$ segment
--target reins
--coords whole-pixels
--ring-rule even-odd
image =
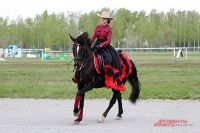
[[[69,65],[74,59],[74,67],[73,71],[76,71],[74,70],[79,71],[80,71],[84,69],[89,61],[89,57],[90,59],[89,55],[87,58],[86,54],[87,56],[87,48],[85,49],[84,50],[81,56],[80,57],[76,54],[73,55],[77,55],[70,61]],[[87,45],[87,41],[85,40],[88,38],[85,37],[83,38],[86,45]],[[82,46],[78,43],[76,44],[73,45],[80,46]],[[79,49],[79,48],[78,46],[78,48],[77,53]]]
[[[75,57],[73,59],[75,63],[73,72],[75,70],[80,71],[85,68],[85,67],[89,60],[89,57],[86,58],[84,55],[84,58],[81,58]],[[78,67],[78,61],[82,62],[81,63],[80,67],[79,65]],[[85,56],[85,53],[84,54]]]
[[[73,67],[76,68],[73,70],[77,69],[75,70],[80,71],[85,68],[85,67],[89,60],[89,58],[85,58],[87,59],[83,59],[83,62],[82,60],[81,64],[79,68],[77,66]],[[84,61],[85,60],[87,61]]]

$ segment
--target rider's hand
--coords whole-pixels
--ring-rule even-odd
[[[95,52],[98,51],[99,47],[100,49],[100,45],[97,45],[93,46],[90,50]]]
[[[95,46],[98,50],[101,46],[99,45],[101,44]]]

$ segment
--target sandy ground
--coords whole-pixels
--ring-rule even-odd
[[[89,99],[85,101],[84,119],[80,125],[72,125],[74,118],[72,113],[73,105],[73,100],[63,100],[37,99],[39,100],[31,99],[0,99],[0,133],[200,133],[200,101],[182,100],[178,100],[174,101],[170,100],[141,100],[135,105],[130,104],[129,101],[124,100],[123,102],[124,112],[122,120],[115,120],[115,116],[117,115],[117,104],[113,107],[104,123],[97,123],[98,119],[100,118],[102,113],[106,108],[108,104],[109,100],[102,99],[90,100]],[[164,123],[158,124],[159,120],[166,120]],[[173,127],[172,124],[176,124]]]

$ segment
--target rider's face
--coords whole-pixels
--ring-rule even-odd
[[[108,19],[106,18],[100,18],[102,24],[108,24]]]

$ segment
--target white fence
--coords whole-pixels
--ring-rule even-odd
[[[41,58],[41,60],[66,60],[74,58],[72,56],[72,52],[71,50],[67,51],[56,51],[41,49],[22,49],[18,50],[17,54],[7,53],[9,52],[5,50],[7,49],[1,49],[0,52],[1,57],[7,58],[12,57],[18,57],[37,58]],[[124,51],[126,51],[132,56],[134,56],[135,52],[146,53],[144,52],[159,53],[164,52],[168,54],[170,55],[168,56],[174,56],[174,58],[179,58],[177,55],[179,50],[182,50],[182,54],[184,54],[184,58],[187,59],[188,57],[188,51],[194,51],[193,47],[169,47],[165,48],[117,48],[115,49],[120,49]],[[199,47],[196,47],[196,49],[200,49]],[[179,56],[181,55],[180,53]]]
[[[42,49],[19,49],[21,48],[17,49],[17,51],[13,52],[9,52],[9,50],[7,49],[1,49],[0,52],[1,58],[19,58],[23,57],[24,59],[24,57],[31,58],[41,58],[41,60],[65,60],[70,59],[72,58],[72,54],[71,51],[53,51],[49,49],[50,50]]]

